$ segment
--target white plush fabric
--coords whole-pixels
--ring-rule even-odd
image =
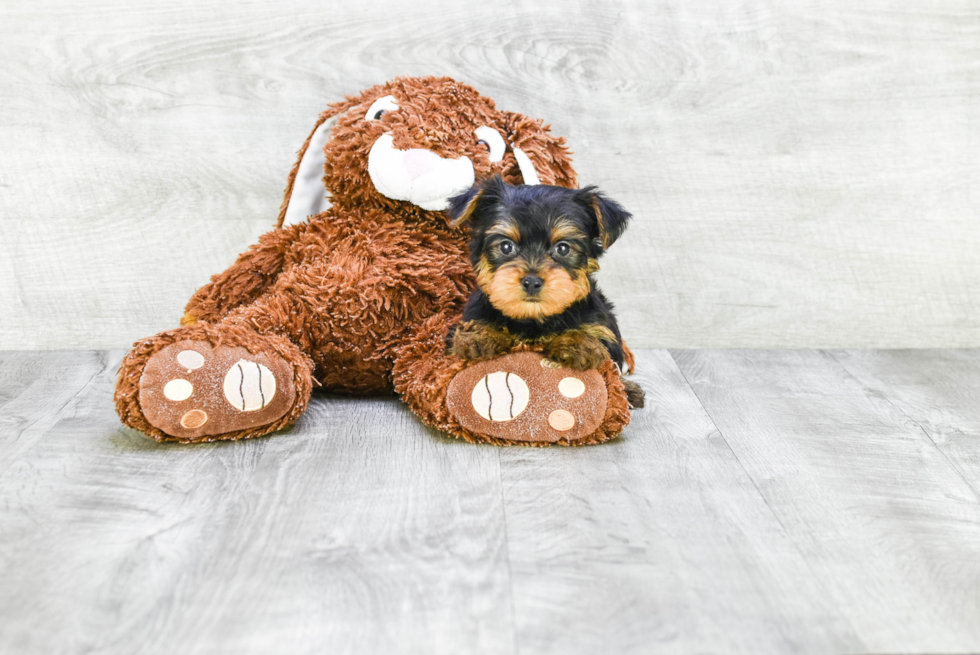
[[[497,130],[488,126],[481,126],[474,131],[478,139],[486,143],[489,149],[489,160],[493,163],[499,162],[503,159],[506,148],[506,144],[503,138]]]
[[[368,167],[370,177],[377,190],[385,196],[395,200],[406,200],[426,210],[439,211],[447,209],[449,198],[468,189],[475,181],[474,168],[469,158],[445,159],[428,150],[422,149],[398,150],[393,147],[393,137],[389,134],[384,134],[374,143],[369,154]]]
[[[284,218],[283,227],[305,221],[309,216],[319,214],[330,207],[329,193],[324,186],[323,179],[325,159],[323,149],[330,136],[330,132],[340,116],[327,120],[316,129],[300,164]]]
[[[380,118],[377,115],[379,111],[393,111],[399,109],[397,102],[393,96],[387,95],[374,101],[365,115],[365,120],[376,120]]]
[[[528,155],[512,144],[512,148],[524,181],[524,185],[539,185],[540,181],[533,164]]]

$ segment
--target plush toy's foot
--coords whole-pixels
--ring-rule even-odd
[[[264,353],[252,354],[243,347],[222,345],[213,348],[209,342],[185,340],[168,345],[148,359],[139,383],[139,402],[146,420],[164,433],[182,440],[198,440],[203,437],[236,432],[269,424],[282,417],[294,403],[293,369],[285,360],[273,354]]]
[[[281,336],[259,334],[242,326],[200,324],[162,333],[137,343],[121,364],[115,398],[117,411],[125,424],[142,431],[160,441],[172,440],[190,442],[238,439],[263,435],[287,427],[305,410],[312,387],[312,363],[296,346]]]
[[[602,374],[595,370],[579,371],[561,367],[535,352],[518,352],[497,359],[477,363],[459,372],[449,384],[447,403],[450,412],[463,428],[476,435],[483,435],[515,443],[555,443],[572,444],[593,434],[604,420],[607,408],[607,384]]]

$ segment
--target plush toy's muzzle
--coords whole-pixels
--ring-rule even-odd
[[[368,168],[371,181],[379,192],[386,197],[395,200],[405,200],[426,210],[441,211],[448,208],[448,198],[470,187],[475,181],[474,167],[470,159],[464,156],[454,159],[443,158],[430,150],[417,148],[402,150],[394,148],[392,134],[385,134],[376,140],[370,151]]]

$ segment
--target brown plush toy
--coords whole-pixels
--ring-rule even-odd
[[[423,422],[469,441],[534,445],[599,443],[615,437],[629,421],[629,410],[617,367],[609,360],[597,370],[571,371],[557,368],[525,345],[499,359],[469,365],[445,353],[445,334],[458,317],[473,285],[464,232],[450,227],[444,214],[449,198],[483,178],[499,173],[510,183],[577,185],[564,139],[552,136],[541,121],[497,109],[493,101],[449,78],[399,78],[334,104],[320,116],[289,177],[278,225],[190,298],[181,327],[138,342],[122,362],[114,401],[123,422],[160,440],[194,442],[255,437],[293,424],[306,408],[313,386],[348,394],[398,393]]]

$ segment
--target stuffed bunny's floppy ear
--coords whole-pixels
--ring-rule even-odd
[[[341,115],[339,112],[324,112],[320,117],[312,132],[299,152],[299,157],[291,172],[278,219],[278,227],[284,227],[303,222],[312,215],[320,214],[331,206],[329,191],[325,187],[323,181],[325,159],[324,147],[330,138],[332,130]]]

